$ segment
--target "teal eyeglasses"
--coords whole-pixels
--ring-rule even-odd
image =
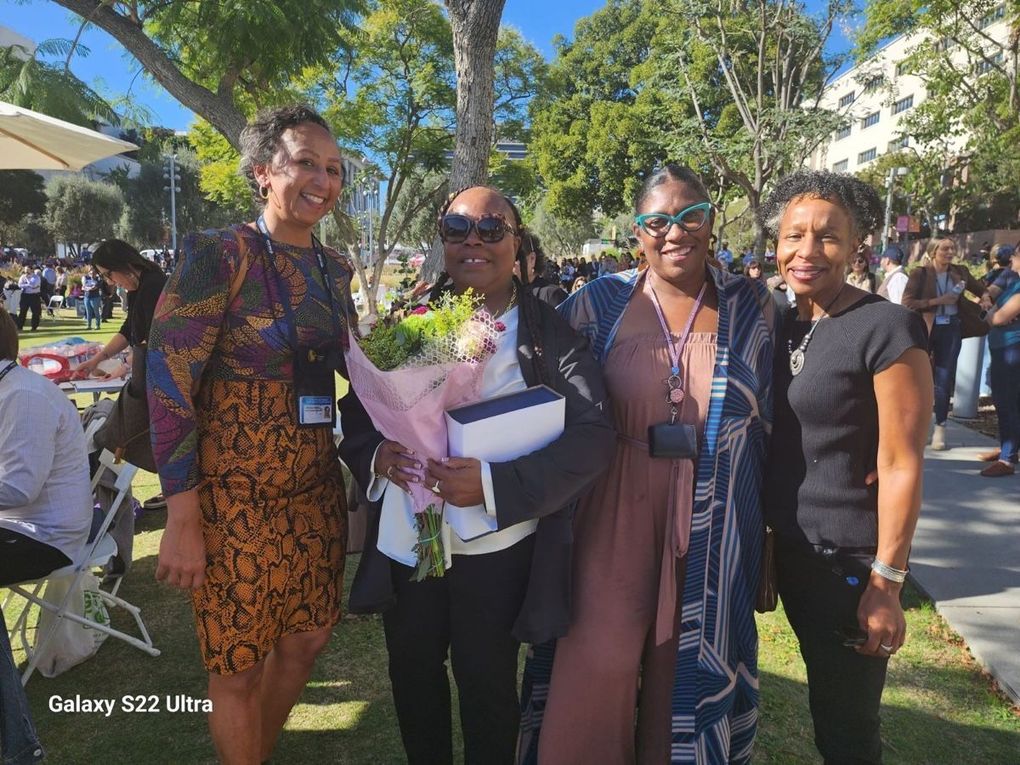
[[[684,209],[674,216],[663,213],[649,213],[638,215],[635,219],[635,223],[650,236],[657,238],[665,237],[674,224],[679,225],[684,231],[691,233],[701,229],[709,219],[713,206],[708,202],[703,202]]]

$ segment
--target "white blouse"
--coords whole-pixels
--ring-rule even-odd
[[[373,457],[373,480],[366,493],[371,502],[383,498],[377,546],[379,551],[396,561],[408,566],[416,566],[417,559],[413,548],[417,542],[417,532],[410,497],[384,477],[375,474]],[[484,368],[481,385],[481,396],[487,398],[525,389],[527,385],[521,373],[517,353],[518,308],[514,307],[499,319],[506,326],[497,342],[497,349]],[[452,529],[444,518],[441,531],[447,569],[453,565],[452,555],[475,555],[491,553],[506,549],[534,533],[538,523],[537,519],[526,521],[502,530],[464,541]],[[496,517],[496,504],[489,462],[481,461],[481,468],[484,504],[470,509]]]

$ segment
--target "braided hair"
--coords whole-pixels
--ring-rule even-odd
[[[532,357],[533,370],[540,384],[549,384],[549,376],[544,359],[544,350],[542,342],[539,302],[517,278],[513,277],[517,290],[520,315],[524,321],[532,338],[534,353]],[[437,229],[441,227],[441,222],[458,196],[471,189],[478,188],[486,189],[502,197],[512,212],[514,220],[514,228],[519,234],[520,243],[514,257],[520,262],[526,258],[527,252],[524,246],[524,226],[520,212],[513,200],[497,188],[484,184],[473,184],[459,188],[448,195],[437,216]],[[429,303],[439,299],[444,294],[453,290],[453,284],[448,272],[443,270],[429,293]],[[523,275],[525,266],[522,262]]]

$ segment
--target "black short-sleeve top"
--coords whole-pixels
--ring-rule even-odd
[[[780,541],[874,553],[877,543],[877,483],[867,486],[865,477],[877,467],[879,424],[873,377],[893,364],[910,348],[927,349],[927,333],[921,315],[870,294],[843,311],[821,320],[805,351],[805,365],[799,376],[792,376],[789,366],[790,351],[798,346],[811,327],[811,322],[798,320],[793,308],[784,317],[782,338],[777,344],[775,375],[775,417],[765,481],[765,517]]]

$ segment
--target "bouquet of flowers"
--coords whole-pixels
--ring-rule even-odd
[[[447,432],[444,411],[479,398],[483,367],[495,351],[497,338],[504,327],[487,313],[470,290],[460,296],[446,295],[434,307],[422,306],[401,317],[397,315],[378,323],[364,339],[352,338],[346,360],[350,382],[375,425],[384,436],[413,450],[420,459],[438,459],[447,455]],[[416,557],[417,563],[414,581],[445,574],[445,555],[441,541],[442,501],[421,483],[410,483],[410,492],[417,531]]]

